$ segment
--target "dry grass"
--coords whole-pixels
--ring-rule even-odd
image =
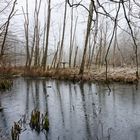
[[[52,70],[51,70],[47,72],[46,71],[46,76],[53,77],[57,79],[67,80],[80,81],[96,81],[105,82],[106,80],[106,73],[105,68],[101,68],[103,69],[98,70],[100,69],[90,70],[85,70],[84,74],[81,76],[82,75],[78,75],[78,69],[59,69],[58,71]],[[108,72],[108,81],[113,82],[120,82],[129,83],[133,83],[137,81],[135,68],[131,69],[133,68],[110,68]]]
[[[63,80],[81,81],[98,81],[105,82],[106,80],[106,72],[104,67],[99,69],[95,68],[93,68],[90,70],[85,70],[84,74],[82,75],[78,75],[78,68],[74,69],[66,68],[65,69],[61,68],[56,70],[57,69],[51,69],[44,71],[40,68],[36,68],[26,69],[23,67],[10,67],[8,68],[0,68],[0,73],[1,75],[8,74],[15,75],[19,75],[31,77],[46,77]],[[126,67],[128,68],[117,67],[115,68],[109,68],[108,73],[108,81],[113,82],[118,82],[133,83],[137,81],[136,76],[136,68]]]
[[[131,83],[132,81],[132,83],[137,81],[136,75],[136,71],[135,68],[131,68],[127,67],[127,68],[118,67],[116,68],[110,68],[108,72],[108,79],[109,81],[120,82]],[[90,72],[90,76],[91,75],[93,76],[95,80],[100,81],[105,81],[106,79],[106,73],[105,68],[102,68],[102,70],[101,68],[99,72],[98,70]]]

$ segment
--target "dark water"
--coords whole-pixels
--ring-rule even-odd
[[[98,84],[84,84],[80,83],[74,84],[70,82],[63,82],[51,80],[40,80],[22,79],[14,80],[14,84],[13,88],[9,91],[1,93],[0,98],[0,104],[5,108],[0,114],[0,131],[1,135],[0,140],[2,140],[9,135],[10,131],[14,121],[17,121],[26,114],[27,118],[29,118],[31,111],[35,108],[39,109],[43,113],[48,112],[49,117],[50,129],[47,136],[43,133],[39,134],[27,127],[25,132],[24,130],[20,136],[20,140],[81,140],[140,140],[140,94],[139,85],[137,91],[135,85],[127,85],[115,84],[111,85],[112,92],[109,94],[108,90],[105,86]]]

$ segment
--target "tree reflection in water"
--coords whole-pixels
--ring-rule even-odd
[[[120,139],[121,140],[125,140],[129,136],[133,139],[140,138],[139,131],[140,118],[136,115],[140,113],[139,109],[140,105],[139,100],[140,99],[139,88],[137,91],[134,86],[126,85],[121,85],[117,84],[111,85],[112,91],[108,96],[108,90],[106,86],[100,84],[96,85],[91,83],[75,83],[51,80],[47,81],[48,80],[22,79],[16,79],[14,89],[13,87],[11,91],[1,95],[1,105],[6,107],[0,114],[1,121],[0,122],[0,127],[3,127],[5,132],[11,132],[6,128],[11,128],[14,121],[18,121],[21,117],[25,124],[24,128],[27,129],[20,136],[20,140],[31,139],[33,138],[37,140],[47,140],[45,139],[53,140],[57,139],[64,140],[83,140],[81,139],[90,140],[95,139],[102,140],[111,139],[116,140]],[[38,134],[33,131],[27,126],[29,123],[31,113],[33,109],[37,109],[43,114],[47,112],[49,120],[49,124],[50,128],[47,137],[42,133]]]

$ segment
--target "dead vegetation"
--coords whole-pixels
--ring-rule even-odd
[[[8,79],[1,79],[0,82],[0,90],[9,90],[13,85],[13,81]]]
[[[16,67],[8,66],[10,67],[6,66],[7,67],[2,66],[1,68],[0,66],[0,76],[1,80],[3,78],[10,78],[16,76],[20,76],[24,71],[24,67]]]
[[[136,72],[135,68],[126,67],[128,68],[126,68],[119,67],[115,68],[110,68],[108,71],[108,81],[111,82],[119,82],[130,83],[134,83],[138,81],[138,79],[136,77]],[[90,74],[88,75],[92,75],[92,76],[95,81],[105,81],[106,79],[106,73],[105,68],[101,68],[103,69],[100,69],[100,71],[95,70],[95,71],[90,72]]]
[[[85,69],[83,75],[79,75],[79,69],[77,68],[64,68],[52,69],[48,69],[45,71],[41,68],[34,68],[26,69],[23,67],[10,67],[6,68],[0,68],[0,73],[1,77],[15,77],[19,76],[36,78],[39,77],[43,77],[55,79],[62,80],[69,80],[74,82],[79,81],[103,82],[107,81],[106,80],[106,72],[105,67],[101,67],[99,68],[95,67],[90,69]],[[118,67],[112,68],[112,67],[108,69],[108,81],[111,82],[119,82],[130,83],[134,83],[138,81],[139,79],[136,78],[136,68],[134,67]]]
[[[35,109],[33,110],[32,110],[30,118],[30,120],[28,123],[28,117],[27,119],[26,115],[17,122],[14,122],[14,123],[11,129],[11,139],[14,140],[19,140],[20,138],[20,134],[24,132],[25,131],[27,131],[27,127],[30,127],[31,130],[35,130],[38,133],[43,132],[47,137],[47,133],[49,130],[49,120],[47,111],[45,114],[42,114],[39,110]]]
[[[19,123],[15,122],[14,123],[13,127],[12,125],[11,134],[12,140],[19,140],[19,136],[21,132],[21,127]]]
[[[57,69],[51,69],[44,71],[43,71],[40,69],[31,69],[25,72],[23,76],[38,77],[46,77],[61,80],[69,80],[74,82],[79,81],[83,81],[100,82],[105,82],[106,80],[106,71],[104,67],[99,69],[94,68],[90,70],[85,70],[84,74],[83,75],[79,75],[78,72],[78,68],[76,69],[64,68],[66,69],[61,68],[56,70]],[[134,83],[138,81],[138,78],[137,80],[135,71],[136,72],[135,68],[128,67],[126,68],[119,67],[115,68],[109,68],[108,73],[108,81],[111,82],[119,82],[130,83]]]

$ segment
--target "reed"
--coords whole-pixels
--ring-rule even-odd
[[[13,81],[8,79],[1,79],[0,82],[0,90],[7,90],[11,89],[11,88],[13,85]]]

